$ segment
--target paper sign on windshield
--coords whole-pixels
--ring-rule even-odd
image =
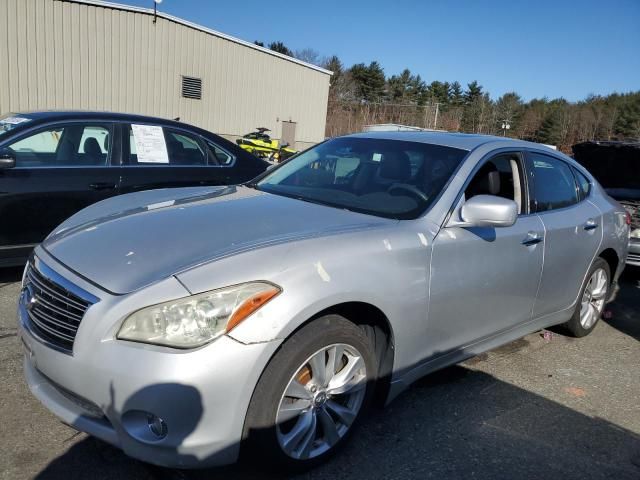
[[[161,163],[168,164],[169,162],[165,139],[162,127],[158,126],[142,125],[132,124],[132,130],[134,138],[138,163]]]

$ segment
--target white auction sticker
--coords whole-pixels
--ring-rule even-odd
[[[132,124],[132,130],[134,137],[138,163],[160,163],[169,164],[169,159],[162,127],[149,125],[140,125]]]
[[[15,125],[18,124],[29,121],[30,119],[22,117],[6,117],[8,118],[0,119],[0,123],[9,124]]]

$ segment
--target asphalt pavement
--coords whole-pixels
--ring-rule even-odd
[[[577,340],[552,332],[537,332],[510,344],[421,379],[386,408],[373,410],[345,450],[325,466],[296,477],[303,479],[511,479],[640,479],[640,272],[632,271],[625,273],[617,301],[609,305],[607,317],[590,336]],[[252,466],[238,466],[187,472],[157,468],[129,458],[116,449],[62,424],[30,395],[22,376],[22,348],[16,335],[15,312],[20,273],[17,269],[0,271],[0,479],[189,479],[252,479],[269,477]]]

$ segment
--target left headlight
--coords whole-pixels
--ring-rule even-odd
[[[630,237],[634,239],[640,239],[640,228],[635,228],[637,229],[632,230],[630,234]]]
[[[118,339],[154,344],[186,349],[201,346],[228,332],[282,291],[280,287],[266,282],[252,282],[207,292],[144,308],[135,312],[125,319],[117,335]]]

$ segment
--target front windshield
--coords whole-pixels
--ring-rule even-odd
[[[336,207],[384,217],[402,219],[416,218],[431,205],[467,153],[459,149],[416,142],[350,137],[344,137],[330,140],[300,154],[259,181],[256,186],[263,191]]]
[[[19,125],[24,123],[30,121],[31,119],[19,114],[13,114],[9,113],[0,115],[0,139],[7,132],[8,132]]]

